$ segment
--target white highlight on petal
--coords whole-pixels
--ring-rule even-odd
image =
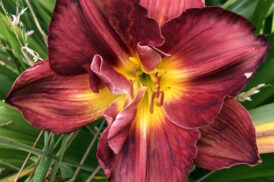
[[[248,72],[244,74],[247,79],[251,77],[253,73],[254,72]]]

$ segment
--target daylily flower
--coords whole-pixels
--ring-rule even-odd
[[[27,121],[36,127],[45,130],[51,130],[57,134],[70,132],[99,119],[102,115],[108,120],[108,127],[103,133],[99,141],[97,155],[99,163],[110,181],[129,182],[156,181],[185,181],[194,162],[199,166],[210,169],[218,169],[241,163],[253,165],[258,164],[259,158],[254,127],[248,113],[234,98],[245,86],[265,59],[270,46],[263,36],[254,36],[254,27],[248,20],[234,13],[218,7],[204,7],[203,0],[126,0],[57,0],[49,31],[49,60],[41,61],[20,75],[5,101],[20,110]]]

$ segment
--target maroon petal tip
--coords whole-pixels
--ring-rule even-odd
[[[177,79],[177,85],[182,84],[183,89],[182,93],[176,100],[164,103],[165,111],[170,120],[180,126],[191,128],[202,127],[213,122],[222,107],[223,100],[226,98],[233,98],[244,88],[260,66],[266,59],[268,52],[271,47],[264,37],[254,35],[254,25],[245,18],[230,11],[217,7],[206,7],[201,9],[197,8],[189,9],[183,13],[180,17],[173,19],[164,24],[161,29],[163,35],[166,39],[165,44],[158,48],[161,50],[172,55],[171,57],[164,60],[162,62],[172,62],[173,67],[168,72],[174,71],[180,75],[184,75]],[[192,114],[198,111],[202,114]]]
[[[88,74],[84,74],[71,76],[65,76],[57,75],[50,67],[47,59],[36,64],[32,67],[28,69],[19,76],[15,82],[10,92],[5,100],[5,102],[21,111],[24,118],[32,125],[37,128],[44,130],[50,130],[57,134],[66,133],[76,130],[100,118],[103,111],[112,101],[115,97],[111,95],[107,88],[103,89],[97,94],[93,93],[90,89],[89,82],[89,78]]]
[[[228,168],[234,165],[239,164],[247,164],[253,166],[259,164],[261,159],[258,152],[258,148],[256,142],[256,135],[254,126],[251,118],[247,110],[243,106],[233,99],[226,100],[222,109],[220,113],[214,122],[214,123],[206,127],[199,129],[202,135],[197,144],[198,150],[198,155],[194,162],[201,167],[213,170],[216,170],[224,168]]]

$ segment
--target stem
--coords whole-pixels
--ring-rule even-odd
[[[44,142],[43,153],[40,161],[39,164],[35,170],[35,173],[32,179],[31,178],[31,182],[41,181],[43,180],[45,175],[45,171],[47,170],[47,161],[49,157],[48,158],[47,152],[48,152],[51,145],[49,145],[53,142],[54,138],[53,136],[51,139],[52,134],[49,135],[48,131],[45,131],[44,134]]]
[[[12,124],[12,122],[10,120],[9,122],[1,123],[0,122],[0,127],[2,127]]]
[[[31,155],[31,153],[28,153],[28,154],[25,160],[20,169],[20,170],[17,175],[14,181],[14,182],[18,182],[17,181],[21,174],[28,160]],[[39,134],[32,147],[33,148],[36,146],[40,138],[43,133],[43,132],[42,130]]]
[[[43,152],[42,150],[35,148],[33,148],[30,146],[17,142],[4,137],[0,136],[0,142],[1,144],[15,149],[25,151],[34,154],[38,156],[42,156]],[[87,171],[93,172],[94,170],[94,169],[87,166],[85,166],[73,161],[65,159],[63,159],[62,162],[71,166],[78,167]],[[54,159],[52,160],[57,160],[60,158],[50,153],[48,153],[46,154]],[[19,171],[19,168],[18,169]]]
[[[5,62],[9,62],[12,61],[8,58],[4,56],[0,55],[0,60],[4,60]],[[0,48],[2,48],[1,45]]]
[[[39,31],[42,35],[44,39],[46,47],[47,46],[48,46],[47,42],[48,38],[46,34],[42,29],[36,16],[30,3],[29,4],[29,0],[25,0],[26,3],[28,7],[29,8],[33,18],[37,27]]]
[[[16,30],[16,27],[12,25],[12,21],[9,16],[7,10],[5,8],[3,2],[2,4],[2,0],[0,0],[0,5],[4,12],[4,13],[8,20],[11,26],[16,38],[20,45],[20,47],[24,47],[23,46],[19,38],[18,34]],[[27,69],[27,68],[24,63],[25,62],[23,62],[19,59],[18,59],[21,66],[24,70]],[[17,52],[16,50],[15,52]],[[19,56],[18,54],[17,56]]]
[[[101,130],[106,122],[106,120],[103,120],[98,130],[90,143],[90,144],[83,157],[81,161],[80,162],[81,165],[83,165],[85,161],[88,156],[88,153],[89,155],[91,149],[100,133]],[[75,181],[77,176],[80,171],[80,168],[78,167],[75,172],[71,180],[69,181],[73,182]]]
[[[65,152],[67,143],[68,143],[68,136],[70,135],[65,135],[65,137],[63,139],[60,149],[58,153],[60,153],[59,157],[58,155],[59,159],[55,162],[55,165],[53,169],[52,176],[51,174],[50,182],[54,182],[55,177],[58,171],[59,167],[61,163],[61,161]]]
[[[94,171],[86,181],[86,182],[90,182],[99,171],[101,169],[100,166],[97,166],[97,167]]]
[[[24,56],[26,59],[29,65],[32,66],[34,65],[34,62],[33,62],[25,51],[26,50],[22,47],[21,46],[21,51]]]
[[[7,162],[0,160],[0,163],[5,165],[16,170],[18,170],[20,169],[16,166]]]
[[[38,166],[41,159],[41,156],[39,156],[39,157],[36,161],[32,171],[31,172],[26,180],[26,182],[30,182],[34,174],[34,173]]]
[[[199,179],[194,182],[201,182],[208,177],[214,173],[215,173],[215,171],[211,171]]]
[[[78,134],[80,130],[78,130],[74,132],[69,135],[69,137],[68,142],[66,146],[66,151],[68,149]]]

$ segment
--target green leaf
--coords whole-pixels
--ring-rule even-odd
[[[52,174],[51,179],[50,177],[50,182],[54,182],[54,180],[58,170],[61,163],[61,161],[65,152],[67,143],[68,143],[68,136],[70,135],[65,135],[62,142],[59,153],[60,153],[58,157],[58,159],[55,164]]]
[[[5,137],[0,136],[0,144],[4,146],[7,146],[7,148],[14,149],[16,149],[32,153],[39,156],[43,155],[43,151],[39,149],[35,148],[32,147],[19,142],[17,142],[13,140],[9,139]],[[92,172],[94,171],[94,169],[84,165],[80,165],[80,164],[70,160],[64,159],[63,158],[62,162],[75,167],[78,167],[84,170]],[[47,153],[47,155],[56,160],[59,158],[51,153]]]
[[[18,59],[22,68],[26,69],[27,67],[25,63],[24,62],[23,56],[21,52],[21,45],[20,45],[18,40],[15,35],[12,28],[11,27],[7,17],[1,13],[0,12],[0,17],[2,21],[0,21],[0,32],[5,35],[5,41],[7,41],[10,46],[10,47],[13,51],[14,54]],[[20,41],[20,38],[19,39]]]
[[[53,134],[49,143],[49,136],[48,131],[45,131],[44,134],[44,145],[43,152],[41,158],[41,159],[38,166],[32,179],[32,182],[41,182],[45,181],[46,176],[48,171],[49,171],[51,165],[52,157],[48,155],[48,152],[52,152],[52,150],[54,142],[54,136]]]
[[[227,10],[228,9],[247,18],[247,19],[251,20],[251,18],[255,9],[256,5],[259,0],[238,0],[236,1],[229,6],[228,6]]]
[[[266,87],[261,89],[260,93],[257,94],[252,96],[252,100],[251,102],[249,101],[244,102],[243,105],[248,109],[252,109],[259,106],[268,103],[266,102],[269,98],[273,97],[274,89],[274,74],[273,70],[274,64],[274,59],[270,54],[269,58],[266,61],[260,68],[248,85],[244,90],[245,91],[250,89],[262,83],[264,83],[268,85],[270,85]],[[272,48],[271,53],[273,52],[274,54],[274,48],[273,50]]]
[[[206,6],[215,6],[219,5],[219,0],[208,0],[210,1],[206,1]]]
[[[273,0],[259,0],[257,3],[256,7],[252,16],[251,20],[254,24],[257,30],[256,32],[259,33],[262,27],[264,19],[266,18],[267,14],[271,7],[273,3]]]
[[[21,166],[27,154],[26,152],[17,150],[18,149],[13,149],[5,148],[1,147],[0,150],[0,160],[10,163],[17,166]],[[0,167],[6,167],[5,165],[1,165]]]
[[[9,66],[4,63],[2,63],[2,65],[0,61],[0,81],[1,85],[0,90],[0,99],[4,99],[8,93],[12,86],[17,76],[17,75]]]
[[[229,0],[221,6],[225,9],[227,9],[228,8],[238,0]]]
[[[74,173],[75,169],[72,169],[74,168],[70,166],[62,163],[60,165],[60,169],[62,178],[66,180],[67,179],[68,179],[72,178]]]
[[[14,140],[26,144],[32,145],[40,131],[36,129],[27,123],[23,118],[20,112],[17,110],[11,107],[0,101],[0,124],[2,123],[6,123],[11,122],[11,124],[1,127],[0,128],[0,135]]]
[[[254,125],[264,124],[270,122],[274,122],[274,103],[266,105],[250,110],[249,112],[252,118],[254,123],[256,124]]]

